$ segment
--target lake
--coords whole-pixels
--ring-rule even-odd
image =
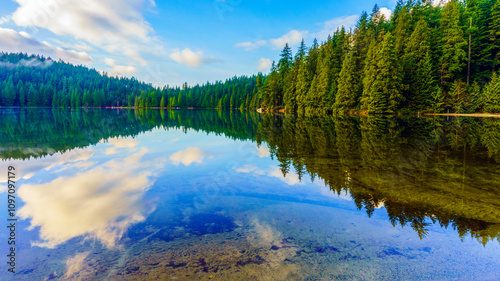
[[[235,111],[183,110],[174,111],[109,109],[0,109],[0,189],[3,229],[0,233],[2,280],[292,280],[500,280],[500,120],[444,117],[421,118],[415,117],[299,117]],[[15,275],[8,271],[9,237],[8,226],[8,167],[15,169]]]

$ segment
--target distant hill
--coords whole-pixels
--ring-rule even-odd
[[[260,75],[233,77],[224,81],[191,86],[184,83],[182,87],[171,87],[167,85],[161,88],[139,81],[135,78],[112,77],[81,65],[74,65],[60,60],[56,61],[37,55],[29,55],[21,53],[0,53],[0,106],[9,107],[15,106],[42,107],[69,107],[73,108],[86,107],[124,106],[147,107],[177,107],[186,108],[190,107],[203,108],[234,109],[255,108],[259,107],[260,99],[258,88],[262,86],[265,76]]]
[[[44,106],[63,107],[98,106],[125,105],[133,103],[135,97],[143,91],[152,91],[156,88],[148,84],[141,82],[134,78],[127,78],[111,77],[81,65],[75,65],[61,61],[56,61],[36,55],[29,55],[21,53],[0,53],[0,106]]]

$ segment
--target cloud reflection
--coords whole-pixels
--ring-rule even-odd
[[[135,147],[139,144],[138,143],[136,140],[132,139],[112,139],[107,142],[113,146],[109,148],[105,151],[106,156],[107,155],[109,155],[117,153],[117,149],[124,148],[128,148],[130,149]]]
[[[269,157],[270,155],[270,151],[268,147],[261,145],[256,148],[256,154],[261,158]]]
[[[83,165],[84,161],[88,160],[94,153],[92,149],[88,148],[84,149],[74,150],[62,153],[57,153],[51,156],[47,156],[42,158],[33,158],[28,161],[20,160],[12,160],[0,162],[0,170],[6,171],[8,166],[14,166],[16,169],[16,178],[29,179],[39,172],[43,170],[49,171],[55,167],[63,166],[63,169],[70,165],[77,163],[81,163],[77,165]],[[7,183],[7,173],[0,173],[0,183]],[[2,184],[0,188],[0,192],[6,192],[6,185]]]
[[[203,151],[198,148],[193,147],[189,147],[185,149],[177,152],[172,155],[171,154],[170,160],[172,160],[175,165],[179,165],[181,163],[186,166],[188,166],[192,164],[193,163],[197,163],[201,164],[202,163],[204,158],[208,155]]]
[[[259,176],[264,175],[277,178],[289,185],[300,185],[304,184],[299,178],[298,174],[292,171],[290,171],[284,176],[282,172],[279,168],[273,166],[270,170],[266,171],[259,168],[253,165],[248,164],[238,168],[233,169],[237,172],[244,173],[252,173]]]
[[[17,193],[26,204],[17,212],[22,219],[30,219],[30,230],[39,227],[40,241],[32,242],[32,245],[49,248],[53,248],[73,238],[81,236],[87,239],[96,239],[109,248],[113,248],[126,230],[131,225],[145,220],[145,215],[140,201],[146,190],[155,182],[150,178],[161,165],[161,160],[139,161],[148,151],[145,147],[123,159],[114,159],[72,176],[60,176],[47,183],[39,184],[22,184]],[[78,163],[74,166],[82,166],[82,163]]]
[[[84,261],[87,257],[89,255],[90,251],[85,251],[87,252],[80,253],[66,259],[66,272],[64,278],[66,279],[70,278],[76,273],[81,272],[84,267],[85,266]]]

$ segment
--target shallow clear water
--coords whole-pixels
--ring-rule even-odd
[[[123,280],[197,280],[201,279],[230,280],[500,280],[500,152],[500,121],[491,119],[355,118],[340,119],[258,115],[251,113],[207,111],[176,111],[4,109],[0,111],[0,149],[1,219],[7,226],[7,168],[12,165],[16,170],[16,275],[7,272],[8,231],[0,231],[2,280]]]

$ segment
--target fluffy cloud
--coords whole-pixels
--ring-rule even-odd
[[[109,70],[109,74],[114,75],[112,76],[119,75],[131,75],[137,72],[138,70],[136,67],[132,66],[130,66],[116,65],[116,60],[107,58],[104,61],[106,65],[113,67]]]
[[[175,165],[179,165],[181,163],[186,166],[188,166],[192,164],[193,163],[197,163],[201,164],[206,156],[206,152],[203,151],[198,148],[190,147],[183,150],[179,151],[170,156],[170,160],[172,160]]]
[[[253,173],[257,175],[265,175],[265,171],[260,169],[255,166],[248,164],[245,165],[241,167],[233,169],[237,172],[242,173]]]
[[[257,155],[261,158],[269,157],[270,156],[270,152],[269,148],[263,145],[256,147],[257,152],[256,150]]]
[[[302,39],[308,36],[309,32],[305,31],[292,30],[278,38],[266,40],[257,40],[254,42],[243,42],[235,44],[235,46],[243,48],[247,51],[253,50],[259,48],[263,46],[269,46],[274,49],[280,49],[284,47],[287,42],[289,46],[297,45],[296,44],[300,43]]]
[[[383,7],[379,9],[378,13],[384,16],[385,19],[388,20],[390,19],[392,15],[392,11],[389,9],[385,7]]]
[[[10,18],[4,17],[0,17],[0,25],[9,21],[10,21]]]
[[[431,1],[431,2],[434,7],[440,6],[444,6],[451,0],[435,0]]]
[[[284,47],[287,42],[289,46],[293,46],[299,44],[303,39],[310,38],[316,38],[320,40],[324,40],[339,28],[343,26],[347,28],[354,26],[358,18],[358,15],[351,15],[349,16],[344,16],[331,19],[323,23],[323,27],[320,31],[313,33],[306,30],[300,31],[295,29],[288,32],[281,37],[267,40],[257,40],[253,42],[241,42],[234,45],[237,47],[244,48],[247,52],[264,46],[268,46],[274,49],[280,49]],[[385,13],[386,8],[382,8],[380,13]]]
[[[117,153],[117,149],[124,148],[128,148],[130,152],[130,150],[135,147],[139,144],[136,140],[132,139],[120,139],[114,138],[116,139],[111,139],[107,142],[113,146],[109,148],[105,151],[105,155],[109,155]],[[110,59],[105,59],[108,60]],[[110,60],[113,61],[115,60]]]
[[[90,250],[85,252],[76,254],[75,256],[69,257],[66,260],[66,272],[64,278],[68,279],[78,272],[82,271],[82,269],[87,265],[83,263],[86,257],[90,254]]]
[[[272,65],[272,63],[270,59],[264,58],[262,58],[258,61],[257,66],[258,71],[264,71],[269,69]]]
[[[12,14],[12,20],[19,26],[33,26],[47,29],[58,35],[69,36],[100,47],[109,52],[120,52],[144,65],[146,64],[138,51],[146,50],[152,52],[161,48],[156,43],[156,39],[152,36],[153,30],[149,24],[143,19],[142,11],[156,4],[151,0],[113,0],[103,1],[99,0],[77,1],[50,0],[46,1],[30,0],[15,0],[19,5],[18,9]]]
[[[236,47],[241,47],[245,49],[246,51],[250,51],[261,47],[266,45],[268,41],[266,40],[258,40],[254,42],[243,42],[235,44]]]
[[[86,162],[93,155],[93,151],[91,149],[85,148],[87,149],[75,150],[63,153],[56,153],[49,157],[45,157],[30,159],[30,161],[16,160],[4,161],[0,162],[0,169],[7,170],[7,167],[11,165],[16,167],[16,176],[25,179],[29,179],[36,174],[43,170],[48,171],[53,170],[60,170],[66,167],[65,165],[77,165]],[[6,173],[0,175],[0,192],[6,191],[6,184],[8,179]]]
[[[53,46],[46,42],[40,42],[25,32],[18,32],[14,30],[5,28],[0,28],[0,49],[5,52],[18,52],[35,53],[57,59],[62,59],[74,63],[90,63],[93,59],[85,52],[80,52]]]
[[[302,40],[302,39],[308,36],[309,32],[305,31],[292,30],[287,33],[279,38],[274,39],[270,39],[269,42],[272,48],[275,49],[280,49],[284,47],[287,42],[289,46],[298,45]]]
[[[253,165],[248,164],[238,168],[235,168],[234,171],[241,173],[252,173],[260,176],[265,175],[269,177],[274,177],[279,179],[289,185],[301,185],[303,184],[299,178],[298,174],[292,171],[288,172],[286,176],[284,176],[282,172],[279,168],[275,167],[273,167],[267,171],[261,169]]]
[[[82,236],[88,239],[96,239],[109,248],[113,248],[129,226],[145,219],[143,207],[140,200],[145,192],[153,183],[152,177],[156,169],[162,165],[158,159],[147,161],[138,161],[147,153],[147,149],[143,148],[134,154],[123,159],[114,159],[99,165],[93,166],[88,170],[78,173],[73,176],[60,176],[49,182],[38,184],[23,184],[18,191],[19,196],[26,204],[17,211],[21,219],[30,219],[30,230],[39,227],[40,237],[42,241],[31,243],[36,246],[53,248],[73,238]],[[81,257],[70,262],[70,264],[79,263]]]
[[[178,63],[183,64],[189,67],[197,67],[203,64],[209,63],[210,62],[215,61],[215,59],[210,57],[211,58],[206,58],[201,51],[194,52],[189,49],[190,48],[186,48],[181,51],[178,49],[172,50],[174,51],[170,54],[170,58]]]
[[[324,40],[327,39],[328,35],[330,35],[334,33],[337,29],[342,27],[343,26],[346,28],[353,27],[356,23],[359,16],[355,15],[350,15],[352,16],[346,16],[334,18],[327,21],[323,23],[323,29],[320,31],[316,33],[311,34],[311,36],[320,40]]]

